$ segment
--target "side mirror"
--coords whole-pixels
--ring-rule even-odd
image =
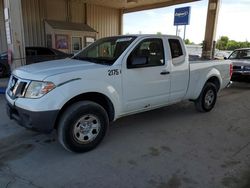
[[[128,68],[138,68],[143,67],[148,64],[148,60],[147,57],[133,57],[129,60],[128,64]]]

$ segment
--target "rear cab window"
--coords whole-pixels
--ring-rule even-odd
[[[183,45],[180,40],[181,39],[174,38],[170,39],[168,39],[170,50],[171,55],[172,59],[172,64],[175,65],[180,65],[184,63],[185,63],[185,53]]]
[[[173,59],[179,57],[183,55],[183,52],[182,47],[179,40],[177,39],[169,39],[169,43],[171,52],[171,55]]]

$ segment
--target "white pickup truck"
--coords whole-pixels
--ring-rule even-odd
[[[21,67],[13,71],[6,93],[7,105],[7,112],[10,118],[15,120],[24,127],[48,133],[55,129],[57,130],[60,143],[68,150],[76,152],[84,152],[95,148],[103,139],[110,123],[121,117],[165,106],[185,100],[193,101],[198,111],[209,112],[215,105],[218,91],[224,88],[229,84],[232,73],[232,64],[228,61],[201,61],[189,62],[185,47],[181,38],[175,36],[139,35],[129,35],[104,38],[98,40],[71,58],[40,63]]]

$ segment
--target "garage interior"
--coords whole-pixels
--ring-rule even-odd
[[[115,35],[121,35],[123,28],[123,14],[138,11],[164,7],[191,2],[198,1],[196,0],[125,0],[113,1],[103,0],[0,0],[0,37],[1,39],[0,52],[11,50],[12,54],[12,60],[13,68],[20,66],[20,59],[25,59],[24,46],[47,46],[49,38],[46,34],[46,20],[58,21],[79,24],[84,24],[96,31],[96,36],[92,37],[95,39]],[[207,17],[207,21],[203,52],[203,57],[209,59],[212,57],[213,42],[215,37],[220,0],[209,0]],[[81,36],[74,40],[80,41],[76,45],[81,43],[83,48],[87,43],[86,38],[87,36]],[[71,44],[74,36],[71,36],[70,42],[67,52],[74,52]],[[4,15],[4,9],[8,9],[7,20]],[[6,38],[6,33],[9,29],[9,33]],[[9,41],[5,39],[9,37]]]

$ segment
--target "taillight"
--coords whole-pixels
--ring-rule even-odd
[[[230,68],[229,73],[230,73],[230,77],[232,77],[233,71],[233,66],[234,65],[230,64]]]

